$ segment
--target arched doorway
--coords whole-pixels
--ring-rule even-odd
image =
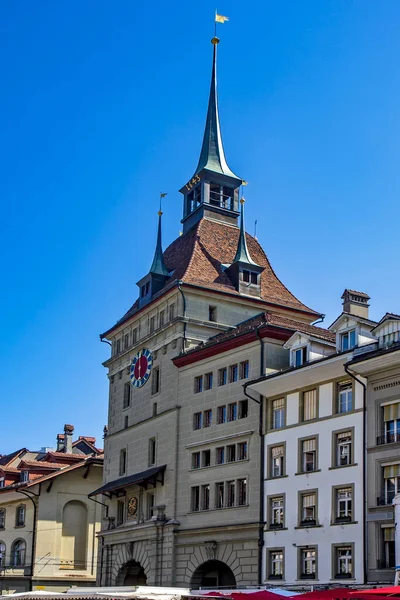
[[[140,563],[134,560],[130,560],[120,570],[117,577],[116,581],[116,585],[121,586],[143,586],[147,585],[147,577],[143,568]]]
[[[191,586],[193,589],[204,588],[208,588],[225,587],[232,588],[236,587],[236,579],[231,569],[223,562],[216,560],[209,560],[198,567],[193,574],[191,581]]]

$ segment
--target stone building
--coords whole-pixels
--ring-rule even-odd
[[[100,337],[112,345],[111,357],[104,363],[110,382],[108,427],[105,443],[104,483],[90,494],[105,505],[100,535],[98,581],[100,585],[135,584],[201,586],[257,584],[261,579],[262,516],[260,512],[260,463],[262,459],[258,403],[244,396],[242,385],[245,381],[288,364],[288,353],[282,347],[292,334],[319,318],[320,314],[301,303],[278,279],[258,241],[244,231],[244,200],[240,199],[242,180],[227,165],[222,144],[217,104],[216,59],[218,39],[214,37],[211,85],[204,137],[199,161],[193,176],[180,190],[183,195],[183,234],[163,252],[161,241],[161,211],[159,217],[156,250],[150,270],[138,283],[138,298],[124,316]]]
[[[101,506],[89,501],[87,495],[102,480],[103,452],[95,446],[96,438],[81,436],[73,442],[73,426],[66,425],[63,434],[57,435],[57,449],[44,448],[40,451],[30,451],[24,448],[0,457],[0,593],[22,592],[32,590],[66,591],[73,585],[85,586],[94,584],[96,580],[97,554],[96,531],[100,528]]]

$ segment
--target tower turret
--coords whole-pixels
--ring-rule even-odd
[[[211,83],[207,114],[203,141],[198,164],[194,174],[187,184],[182,187],[180,191],[184,196],[184,203],[182,224],[184,232],[189,229],[204,216],[211,216],[215,219],[236,225],[239,214],[238,207],[238,191],[242,181],[229,167],[226,160],[223,146],[219,118],[217,90],[217,46],[220,40],[215,36],[211,41],[213,45],[213,57]]]
[[[163,214],[160,207],[158,214],[158,226],[156,246],[152,264],[149,273],[139,281],[137,283],[140,290],[139,299],[139,306],[141,307],[148,303],[159,290],[160,291],[169,277],[169,272],[164,261],[162,247],[162,224],[161,220]]]

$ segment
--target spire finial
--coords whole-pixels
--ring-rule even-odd
[[[240,200],[240,213],[241,211],[240,220],[240,231],[239,236],[238,245],[235,257],[232,264],[236,262],[239,262],[251,264],[255,264],[251,258],[248,250],[245,231],[244,220],[244,208],[245,200],[243,195]]]
[[[156,247],[154,256],[152,264],[150,269],[150,273],[166,276],[169,276],[169,272],[164,262],[162,247],[161,220],[163,213],[161,209],[161,202],[162,198],[168,194],[166,193],[160,193],[160,205],[158,213],[158,227]]]

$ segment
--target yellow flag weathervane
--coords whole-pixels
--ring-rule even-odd
[[[215,16],[215,22],[218,23],[222,23],[222,25],[225,21],[229,21],[229,18],[226,16],[221,15],[217,13],[217,11],[216,9]]]

